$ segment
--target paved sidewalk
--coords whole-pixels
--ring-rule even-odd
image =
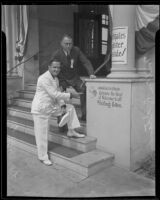
[[[120,168],[114,166],[98,173],[92,176],[87,178],[77,174],[63,167],[56,164],[50,166],[46,166],[38,161],[35,156],[29,153],[11,145],[8,145],[7,158],[7,196],[19,196],[46,197],[105,197],[128,196],[155,196],[155,183],[153,180],[145,178],[139,175]]]

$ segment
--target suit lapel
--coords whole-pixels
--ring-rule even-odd
[[[63,60],[66,60],[67,62],[67,57],[64,51],[62,50],[64,49],[61,49],[61,53]]]
[[[55,76],[55,79],[54,79],[48,69],[47,74],[47,76],[52,83],[52,85],[56,86],[55,85],[58,87],[59,83],[57,78]]]

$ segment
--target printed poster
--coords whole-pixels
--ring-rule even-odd
[[[127,48],[128,32],[128,27],[115,27],[113,28],[112,37],[112,60],[113,64],[127,64]]]

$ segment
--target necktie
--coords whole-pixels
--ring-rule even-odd
[[[71,59],[70,54],[67,54],[67,60],[70,67],[71,64]]]

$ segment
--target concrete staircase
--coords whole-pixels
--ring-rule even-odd
[[[88,137],[86,131],[86,123],[81,122],[81,127],[76,130],[77,132],[85,134],[87,136],[84,138],[68,138],[65,132],[61,132],[59,131],[56,117],[52,116],[50,121],[49,136],[48,135],[49,143],[49,155],[54,162],[87,177],[103,169],[113,165],[114,157],[112,154],[102,151],[96,148],[97,139],[92,137]],[[31,103],[35,92],[36,86],[35,84],[28,84],[25,88],[25,90],[17,91],[19,95],[12,100],[12,105],[8,106],[7,123],[7,127],[8,143],[9,143],[25,150],[32,153],[37,157],[37,152],[33,127],[33,121],[32,116],[30,112],[31,108]],[[79,118],[81,116],[80,105],[80,99],[73,99],[72,102],[76,109]],[[68,91],[72,90],[74,89],[69,88]]]

